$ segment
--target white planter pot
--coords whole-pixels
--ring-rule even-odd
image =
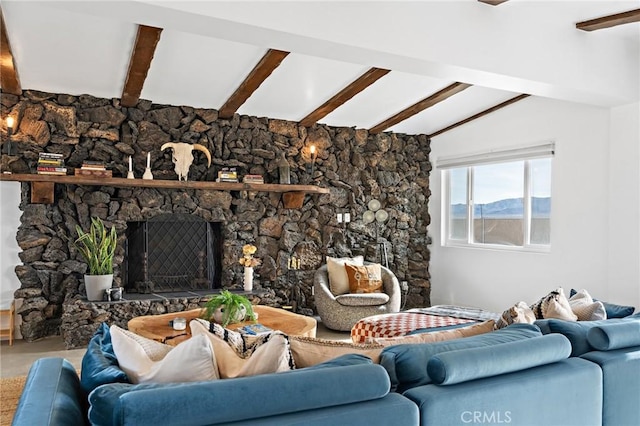
[[[84,280],[87,297],[88,301],[100,301],[104,300],[105,292],[107,289],[111,288],[113,280],[113,274],[109,274],[105,275],[84,275]]]
[[[223,315],[225,307],[224,305],[219,307],[214,311],[213,316],[214,321],[219,324],[223,324]],[[243,305],[238,313],[237,311],[236,317],[230,321],[231,323],[244,321],[246,314],[246,309]]]

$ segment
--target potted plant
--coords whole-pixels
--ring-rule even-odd
[[[209,320],[213,319],[215,322],[219,323],[224,327],[231,323],[240,322],[248,318],[255,321],[256,317],[250,301],[245,297],[241,295],[232,293],[228,290],[224,290],[220,293],[210,298],[206,303],[203,309],[202,318]]]
[[[106,290],[111,288],[113,280],[113,259],[117,243],[117,234],[114,226],[109,232],[100,218],[91,217],[91,227],[88,232],[83,231],[77,224],[76,229],[78,237],[74,242],[75,246],[88,265],[88,273],[84,275],[85,286],[88,300],[93,301],[99,301],[103,299]]]

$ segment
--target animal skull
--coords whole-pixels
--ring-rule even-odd
[[[172,148],[172,160],[175,165],[174,169],[181,182],[182,178],[187,182],[189,169],[194,159],[192,151],[197,150],[202,151],[206,156],[208,160],[208,166],[211,166],[211,155],[207,148],[199,144],[175,143],[164,143],[161,148],[161,152],[168,148]]]

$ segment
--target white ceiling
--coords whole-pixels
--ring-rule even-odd
[[[22,88],[77,95],[85,94],[116,99],[121,96],[138,24],[164,28],[140,97],[157,103],[219,109],[269,48],[292,52],[237,112],[244,114],[299,121],[371,67],[387,68],[392,71],[319,122],[330,125],[369,128],[456,81],[474,86],[386,130],[410,134],[431,133],[522,93],[607,107],[639,101],[640,95],[640,22],[592,32],[576,30],[576,22],[639,8],[639,1],[537,1],[511,0],[495,8],[474,0],[333,2],[217,1],[56,1],[2,0],[2,11]]]

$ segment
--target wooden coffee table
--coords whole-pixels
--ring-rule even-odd
[[[200,316],[202,308],[192,310],[158,315],[141,316],[131,319],[128,323],[128,329],[137,334],[173,346],[191,337],[189,326],[188,322]],[[258,314],[258,322],[272,329],[281,331],[288,335],[308,337],[316,337],[317,321],[313,318],[297,314],[281,309],[259,305],[253,305],[253,311]],[[187,326],[185,330],[175,330],[169,325],[169,321],[181,316],[187,320]],[[253,320],[239,323],[229,324],[227,328],[236,329],[248,324],[252,324]]]

